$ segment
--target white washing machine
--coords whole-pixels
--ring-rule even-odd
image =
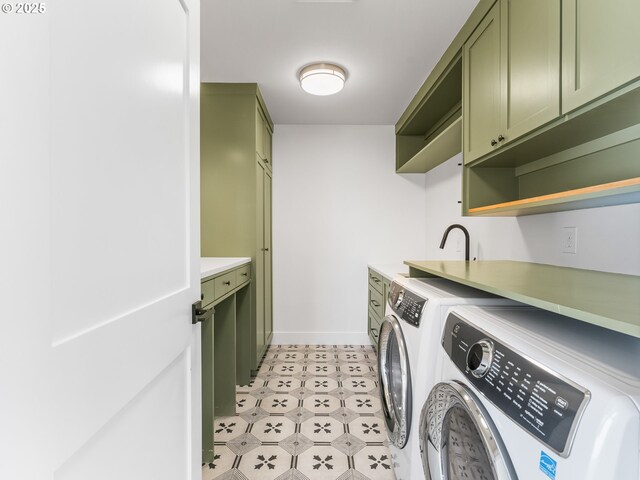
[[[536,480],[639,480],[640,470],[640,339],[614,332],[556,314],[531,308],[456,307],[449,311],[442,335],[438,379],[421,411],[419,434],[423,465],[430,479]]]
[[[440,278],[420,279],[397,276],[392,283],[386,304],[385,317],[380,328],[378,344],[378,370],[381,401],[397,480],[414,480],[423,477],[417,432],[420,408],[427,396],[435,377],[435,361],[439,346],[442,325],[446,311],[452,306],[464,304],[487,305],[514,305],[515,302],[499,297]]]

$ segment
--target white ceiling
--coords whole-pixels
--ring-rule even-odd
[[[203,82],[257,82],[275,124],[395,124],[402,113],[476,5],[478,0],[233,0],[202,0],[201,21],[201,78]],[[316,61],[337,63],[347,70],[347,82],[343,91],[331,97],[316,97],[303,92],[296,76],[301,67]]]

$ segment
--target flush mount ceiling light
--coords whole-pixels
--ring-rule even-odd
[[[346,80],[346,75],[344,69],[336,65],[327,63],[318,63],[304,67],[300,72],[299,77],[300,83],[303,89],[310,94],[323,96],[330,95],[337,93],[342,89]]]

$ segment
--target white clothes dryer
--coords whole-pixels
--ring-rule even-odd
[[[386,303],[385,317],[381,325],[378,342],[378,371],[381,400],[392,456],[392,461],[397,480],[415,480],[423,477],[417,432],[419,410],[434,382],[436,355],[438,351],[444,315],[451,306],[468,304],[479,305],[515,305],[515,302],[440,278],[419,279],[397,276],[392,283]],[[411,412],[414,405],[417,412]]]
[[[640,339],[611,331],[546,311],[530,308],[455,307],[449,311],[443,330],[437,382],[421,410],[419,430],[420,446],[426,478],[454,480],[469,479],[496,480],[638,480],[640,471]]]

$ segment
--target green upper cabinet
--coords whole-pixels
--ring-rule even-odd
[[[508,142],[558,117],[560,112],[560,2],[556,0],[501,0],[502,36],[502,101],[504,115],[501,133]]]
[[[265,136],[265,158],[264,160],[270,170],[272,169],[272,134],[268,127],[268,123],[265,123],[266,127]]]
[[[465,164],[475,160],[552,120],[560,114],[560,3],[556,0],[542,0],[534,2],[523,0],[499,0],[492,8],[466,43],[463,50],[463,139]]]
[[[463,87],[462,76],[462,53],[463,47],[478,25],[488,15],[496,0],[480,0],[464,24],[396,123],[396,173],[424,173],[436,167],[461,152],[463,143],[462,96]],[[487,67],[491,72],[476,70],[476,74],[480,75],[493,86],[497,86],[498,78],[487,78],[486,75],[499,75],[499,42],[497,26],[484,23],[483,28],[490,28],[486,37],[477,32],[475,39],[479,42],[473,49],[474,58],[485,56],[488,48],[495,55],[493,64]],[[479,96],[477,100],[491,106],[492,101],[496,101],[495,108],[498,108],[498,95],[494,90],[494,97],[488,100]],[[474,61],[474,68],[485,69]],[[474,109],[483,109],[478,105],[474,105]],[[497,45],[486,45],[494,42]]]
[[[272,157],[271,153],[272,147],[272,134],[269,121],[267,121],[262,109],[258,104],[256,111],[256,152],[260,158],[267,166],[270,170],[272,167]]]
[[[261,108],[257,105],[256,112],[256,152],[263,161],[266,157],[265,142],[266,122],[263,114]]]
[[[563,0],[563,31],[562,35],[563,47],[562,59],[563,71],[563,88],[562,111],[566,113],[623,85],[640,77],[640,1],[635,0]]]
[[[463,135],[464,161],[467,163],[488,153],[497,146],[497,138],[500,127],[501,108],[500,85],[500,14],[499,5],[495,4],[487,15],[464,45],[463,54]]]

